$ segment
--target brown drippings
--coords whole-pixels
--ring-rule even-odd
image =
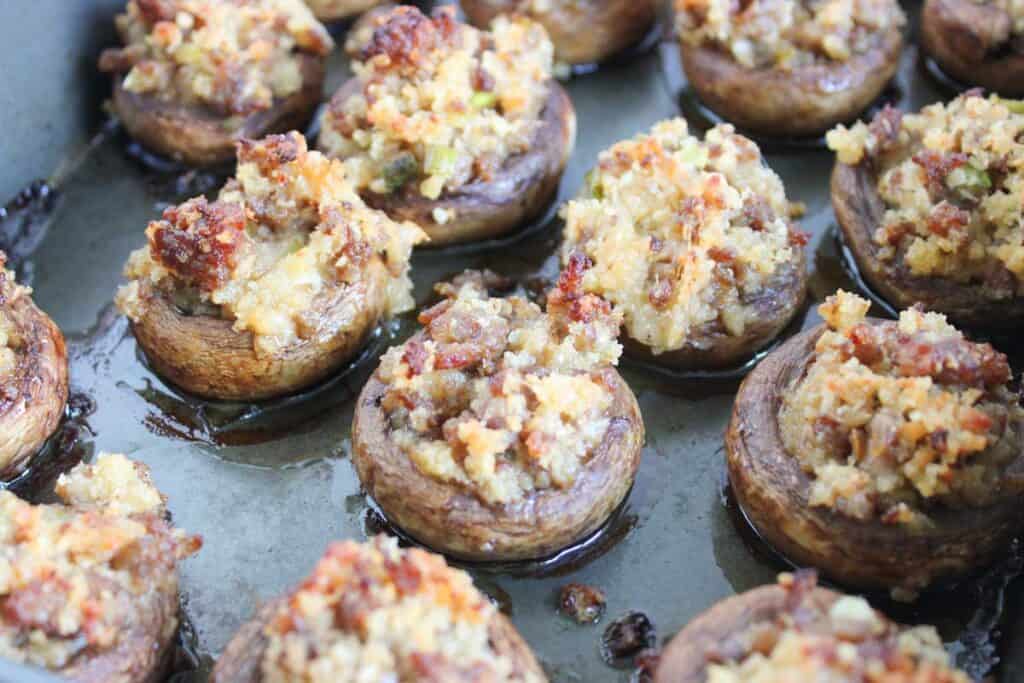
[[[51,217],[58,204],[60,194],[45,180],[35,180],[22,190],[11,200],[0,209],[0,248],[7,256],[7,267],[14,270],[20,283],[28,286],[32,285],[33,265],[29,259],[42,242],[47,233]]]

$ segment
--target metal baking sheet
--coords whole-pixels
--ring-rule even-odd
[[[205,537],[202,553],[182,566],[186,646],[173,681],[197,682],[241,623],[262,603],[286,590],[306,575],[330,541],[388,530],[361,492],[349,459],[352,403],[382,350],[414,330],[413,313],[384,329],[357,363],[308,394],[260,405],[208,403],[182,396],[149,370],[111,300],[129,252],[143,243],[143,229],[164,207],[200,192],[215,191],[221,179],[213,174],[154,169],[98,111],[110,85],[92,69],[98,49],[112,39],[110,23],[118,1],[0,3],[5,88],[2,97],[3,149],[0,187],[11,192],[48,173],[50,185],[37,185],[10,203],[0,219],[0,243],[20,256],[20,271],[33,285],[37,303],[59,323],[69,340],[72,384],[81,416],[50,451],[51,466],[20,486],[25,495],[44,495],[49,473],[100,450],[122,451],[149,464],[178,525]],[[771,581],[784,566],[745,528],[724,486],[723,436],[738,381],[730,377],[673,376],[626,363],[621,366],[641,405],[648,435],[639,475],[627,502],[605,530],[582,546],[543,563],[469,567],[481,587],[512,617],[554,681],[626,681],[633,672],[608,666],[600,654],[601,635],[608,622],[630,610],[641,610],[654,622],[661,643],[719,598]],[[600,150],[683,110],[698,128],[705,115],[686,93],[671,39],[655,38],[646,51],[567,82],[579,119],[579,139],[560,191],[559,202],[574,195]],[[952,590],[925,596],[917,606],[899,606],[873,595],[874,603],[900,620],[935,623],[959,659],[974,675],[1024,681],[1024,609],[1019,549],[1010,548],[1006,562]],[[807,203],[802,228],[810,233],[811,297],[816,303],[839,287],[857,289],[841,258],[826,184],[833,158],[817,141],[796,143],[765,142],[768,163],[784,178],[790,198]],[[517,279],[528,292],[538,292],[556,275],[560,223],[555,216],[508,240],[480,247],[418,252],[412,261],[418,303],[428,302],[432,283],[469,267],[488,267]],[[910,46],[888,98],[909,109],[948,97],[950,91],[929,76],[927,66]],[[599,586],[608,596],[607,614],[598,625],[578,626],[556,613],[557,590],[570,580]],[[350,73],[340,52],[331,60],[329,88],[338,86]],[[0,680],[30,680],[6,664],[0,663]],[[809,306],[793,329],[815,323]],[[15,29],[23,21],[42,29],[36,36]],[[920,9],[915,2],[905,7],[912,17]]]

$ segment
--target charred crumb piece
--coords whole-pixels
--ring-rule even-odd
[[[396,8],[375,27],[369,40],[359,54],[360,60],[367,61],[380,56],[386,57],[389,63],[413,68],[427,56],[429,52],[448,46],[456,32],[456,24],[453,7],[439,8],[429,18],[414,7],[404,6]]]
[[[656,630],[652,621],[642,612],[632,611],[618,618],[609,624],[602,637],[601,644],[602,657],[611,666],[622,667],[631,665],[640,653],[656,646],[657,641]]]
[[[603,616],[606,606],[606,597],[603,591],[593,586],[577,583],[571,583],[566,585],[561,589],[559,597],[559,610],[563,615],[572,619],[580,624],[589,624],[596,623]]]
[[[236,264],[236,249],[244,237],[246,219],[243,207],[238,204],[218,201],[211,203],[204,197],[199,197],[164,211],[162,220],[151,223],[147,231],[151,250],[155,258],[184,281],[209,291],[217,288],[227,281]]]

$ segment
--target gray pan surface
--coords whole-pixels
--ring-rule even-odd
[[[143,228],[167,205],[218,187],[216,176],[155,171],[140,162],[99,108],[110,84],[94,72],[97,50],[113,41],[111,21],[119,1],[8,0],[0,4],[0,53],[4,82],[0,103],[0,193],[10,197],[39,177],[52,185],[23,195],[0,219],[0,244],[20,259],[19,272],[34,286],[36,302],[54,318],[69,338],[73,389],[86,416],[70,423],[64,448],[51,448],[51,466],[17,489],[26,495],[45,496],[47,475],[81,455],[120,450],[149,464],[179,527],[204,535],[204,550],[183,565],[183,609],[189,627],[183,640],[200,670],[191,672],[185,660],[175,681],[203,681],[205,670],[237,629],[263,603],[301,580],[331,540],[363,537],[387,528],[360,491],[349,457],[353,401],[381,351],[416,329],[411,314],[382,331],[362,360],[324,385],[302,396],[260,406],[207,404],[182,396],[147,369],[126,324],[110,306],[128,252],[144,243]],[[632,609],[644,612],[655,623],[660,644],[716,600],[773,580],[786,565],[766,551],[743,524],[724,489],[723,435],[738,382],[727,378],[675,377],[626,363],[621,368],[639,399],[648,435],[637,483],[623,509],[600,535],[565,557],[524,565],[470,568],[481,587],[500,604],[533,647],[553,681],[626,681],[631,669],[610,667],[601,656],[601,636],[609,622]],[[600,150],[684,109],[695,126],[702,116],[684,95],[673,43],[654,41],[650,50],[567,82],[579,116],[579,141],[561,187],[559,202],[574,195]],[[934,622],[963,664],[979,677],[991,671],[1001,681],[1024,681],[1024,601],[1018,556],[956,589],[927,595],[916,607],[899,606],[873,595],[874,603],[900,620]],[[768,162],[784,178],[790,198],[805,202],[812,298],[816,303],[839,287],[858,288],[843,267],[827,190],[832,155],[815,144],[781,145],[766,144]],[[429,302],[432,283],[468,267],[491,267],[537,292],[556,275],[560,223],[553,218],[509,242],[471,249],[416,253],[413,272],[419,305]],[[555,611],[559,588],[571,581],[597,585],[608,595],[607,613],[598,625],[576,626]],[[890,96],[906,108],[946,98],[950,92],[931,78],[911,46]],[[337,87],[349,72],[340,50],[331,63],[329,88]],[[38,680],[0,661],[0,681]],[[816,315],[802,313],[794,329],[814,324]]]

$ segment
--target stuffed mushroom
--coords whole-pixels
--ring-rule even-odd
[[[165,502],[150,480],[146,467],[117,454],[101,454],[94,465],[80,465],[58,479],[56,492],[64,504],[32,505],[5,491],[0,493],[0,554],[5,571],[0,583],[0,656],[6,659],[47,669],[63,677],[84,683],[156,683],[164,679],[173,653],[173,642],[178,626],[178,562],[199,550],[201,540],[172,527],[166,520]]]
[[[342,165],[308,149],[302,135],[294,133],[238,143],[239,170],[212,203],[202,196],[170,208],[147,228],[148,246],[133,252],[124,271],[130,282],[119,290],[115,303],[131,321],[134,335],[155,370],[175,385],[203,397],[249,401],[294,392],[325,377],[357,353],[381,319],[412,307],[409,259],[413,245],[425,237],[415,225],[393,221],[362,203],[347,179]]]
[[[1020,221],[1020,197],[1024,189],[1024,110],[1021,103],[970,92],[946,104],[929,105],[916,114],[903,115],[890,107],[878,114],[870,125],[859,123],[848,129],[840,127],[828,134],[828,145],[838,154],[831,185],[833,206],[844,238],[865,281],[896,308],[919,304],[947,315],[960,325],[1012,329],[1024,322],[1024,228]]]
[[[513,560],[545,557],[589,535],[605,523],[627,495],[638,467],[644,431],[635,397],[613,366],[622,350],[616,340],[619,320],[607,302],[579,290],[580,264],[574,261],[548,296],[546,312],[520,297],[488,298],[479,277],[462,277],[440,288],[448,298],[419,315],[424,329],[404,344],[388,351],[358,399],[353,427],[353,460],[361,482],[389,519],[416,540],[454,557],[476,560]]]
[[[727,125],[716,126],[701,140],[689,134],[685,120],[679,118],[659,123],[651,131],[602,152],[580,195],[563,209],[565,225],[562,259],[566,264],[576,255],[584,256],[588,266],[581,282],[584,289],[608,299],[623,316],[627,352],[675,370],[735,367],[778,335],[800,308],[806,292],[805,237],[790,220],[797,209],[787,201],[781,179],[765,165],[757,146]]]
[[[6,255],[0,251],[0,480],[10,480],[26,469],[32,458],[59,426],[68,396],[68,364],[64,337],[53,321],[35,305],[31,297],[31,289],[17,284],[14,272],[6,269]]]
[[[367,203],[398,219],[414,221],[428,233],[434,246],[501,236],[539,216],[552,201],[575,139],[575,113],[566,93],[551,77],[552,47],[543,27],[525,18],[498,18],[488,33],[455,21],[452,7],[440,8],[429,18],[413,7],[403,6],[374,18],[374,29],[353,68],[357,74],[334,95],[325,113],[318,145],[326,154],[343,160],[351,178]]]
[[[310,680],[419,682],[490,681],[497,683],[544,683],[547,679],[526,643],[505,616],[475,587],[467,573],[448,567],[443,558],[420,549],[401,549],[393,538],[379,536],[364,544],[347,541],[332,545],[307,579],[290,594],[268,605],[235,636],[219,659],[211,677],[211,683],[285,683]]]
[[[813,571],[780,575],[777,585],[764,586],[727,598],[696,617],[665,648],[654,677],[654,683],[747,683],[757,681],[814,681],[842,683],[969,683],[972,678],[953,666],[936,629],[930,626],[907,627],[895,624],[861,598],[818,587]]]
[[[904,16],[896,0],[828,0],[820,3],[807,0],[754,0],[732,4],[723,0],[674,0],[683,67],[693,91],[715,113],[744,130],[772,136],[804,136],[821,134],[837,123],[855,118],[877,98],[896,72],[903,45]]]
[[[757,532],[785,557],[800,565],[816,567],[838,582],[864,589],[890,589],[894,597],[911,600],[921,589],[960,577],[992,562],[1024,528],[1018,500],[1024,491],[1024,414],[1018,393],[1010,389],[1011,373],[1006,357],[987,344],[971,343],[939,314],[909,308],[895,322],[865,318],[869,302],[841,291],[819,307],[826,324],[795,337],[764,359],[745,381],[737,397],[726,440],[730,481],[738,502]]]
[[[305,4],[309,7],[318,20],[325,22],[332,22],[350,18],[371,10],[384,0],[305,0]]]
[[[130,136],[150,149],[190,165],[214,165],[232,160],[237,140],[304,128],[320,103],[325,72],[324,58],[333,48],[333,40],[301,0],[131,0],[116,22],[124,47],[105,50],[99,60],[100,70],[114,75],[112,109]]]
[[[556,0],[552,2],[535,2],[531,0],[460,0],[460,5],[470,22],[479,27],[486,28],[500,15],[524,15],[542,24],[551,38],[556,60],[573,65],[590,65],[599,63],[640,42],[651,29],[657,19],[658,3],[654,0]]]
[[[924,50],[946,74],[965,84],[983,87],[1010,96],[1024,96],[1024,6],[1009,0],[925,0],[921,16],[921,43]]]

